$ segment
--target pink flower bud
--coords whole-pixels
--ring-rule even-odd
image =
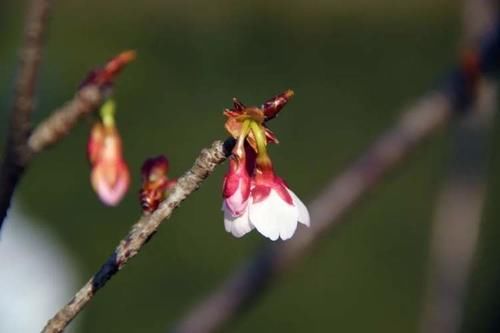
[[[91,176],[91,183],[94,189],[103,203],[110,206],[116,206],[127,191],[130,181],[130,177],[128,168],[122,156],[122,146],[121,139],[118,132],[115,127],[104,126],[100,123],[96,123],[93,128],[88,143],[88,156],[92,167]]]
[[[237,141],[229,162],[229,171],[224,178],[223,193],[224,201],[223,205],[225,229],[237,237],[241,237],[255,228],[263,235],[274,241],[281,237],[282,241],[292,237],[299,223],[309,226],[310,220],[308,210],[298,197],[289,189],[283,180],[274,174],[273,166],[267,151],[267,143],[277,143],[276,136],[265,126],[265,121],[274,118],[293,95],[293,91],[289,90],[265,102],[261,108],[255,107],[248,107],[234,98],[232,109],[226,109],[224,113],[227,118],[225,125],[227,130]]]
[[[95,69],[88,73],[87,77],[80,83],[79,89],[89,85],[96,85],[101,88],[109,87],[117,76],[123,69],[126,65],[133,61],[136,57],[136,52],[132,50],[128,50],[121,53],[109,60],[104,66],[105,67]]]
[[[276,117],[277,115],[293,96],[294,92],[290,89],[266,101],[261,107],[265,115],[265,120],[267,121]]]
[[[247,167],[247,158],[244,149],[241,149],[241,151],[232,155],[229,160],[229,170],[224,178],[223,187],[224,206],[228,209],[233,216],[240,216],[246,210],[250,193],[250,176]]]

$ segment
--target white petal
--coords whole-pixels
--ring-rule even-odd
[[[269,196],[261,202],[252,204],[250,205],[249,210],[250,221],[257,229],[261,234],[274,241],[280,237],[284,240],[288,239],[292,237],[297,227],[298,211],[295,206],[289,204],[282,200],[274,190],[271,190]]]
[[[223,205],[225,230],[233,235],[238,238],[241,237],[249,232],[254,229],[254,226],[250,223],[248,215],[248,207],[245,211],[241,216],[233,216],[230,210],[229,210],[224,203]]]
[[[294,205],[297,207],[298,211],[298,221],[303,224],[309,227],[310,225],[310,216],[307,208],[300,199],[296,196],[294,192],[287,188],[288,192],[291,196],[293,200]]]

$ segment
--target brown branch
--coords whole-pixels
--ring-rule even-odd
[[[96,110],[102,102],[104,97],[102,92],[97,86],[93,85],[84,88],[77,93],[73,99],[65,104],[60,108],[56,110],[45,120],[37,126],[29,138],[28,145],[33,154],[38,153],[56,143],[67,135],[81,117]]]
[[[67,325],[74,319],[83,308],[94,296],[96,292],[106,284],[108,280],[120,270],[131,258],[135,256],[156,232],[161,223],[170,217],[175,208],[186,198],[198,188],[206,177],[213,172],[216,166],[224,161],[228,150],[221,141],[215,141],[210,148],[202,150],[191,169],[178,179],[176,184],[167,198],[153,214],[142,216],[132,228],[128,235],[122,240],[113,253],[94,276],[86,283],[67,305],[62,308],[47,324],[42,332],[47,333],[62,332]],[[226,140],[228,145],[234,144],[232,140]]]
[[[0,228],[7,212],[15,189],[26,167],[31,155],[27,142],[31,128],[31,114],[33,110],[35,91],[47,23],[49,14],[50,0],[32,0],[27,15],[24,34],[24,42],[19,57],[19,66],[14,89],[14,100],[11,113],[10,124],[4,155],[0,169]]]

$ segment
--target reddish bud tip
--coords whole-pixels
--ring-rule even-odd
[[[136,52],[132,50],[128,50],[121,53],[114,57],[106,63],[104,67],[93,70],[90,72],[80,85],[79,89],[92,84],[97,85],[101,88],[105,88],[112,84],[117,75],[121,72],[124,67],[131,62],[136,58]]]
[[[290,88],[284,92],[280,94],[275,96],[263,103],[262,108],[265,115],[267,121],[276,117],[281,110],[288,102],[294,95],[294,93]]]
[[[235,97],[233,99],[233,110],[236,111],[241,111],[247,107],[240,101]]]

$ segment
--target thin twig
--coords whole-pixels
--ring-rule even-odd
[[[137,254],[140,250],[151,238],[156,232],[161,223],[169,218],[174,210],[183,200],[197,189],[208,175],[214,170],[216,166],[224,161],[229,150],[224,147],[224,143],[220,141],[215,141],[210,148],[202,150],[191,169],[178,179],[176,184],[167,198],[153,214],[142,216],[132,228],[127,237],[123,239],[112,254],[101,268],[80,290],[69,303],[60,310],[48,323],[42,332],[49,333],[62,332],[67,325],[72,321],[83,308],[93,297],[98,290],[104,286],[111,277],[115,274],[133,257]],[[229,145],[234,143],[231,139],[225,143]]]
[[[59,109],[55,110],[48,118],[40,123],[35,129],[29,138],[28,145],[33,154],[39,153],[59,141],[68,134],[68,133],[76,124],[79,119],[85,115],[90,113],[97,109],[105,96],[97,86],[93,85],[84,88],[76,94],[74,98],[65,104]]]
[[[8,209],[15,189],[30,158],[31,153],[27,143],[31,128],[31,116],[34,106],[34,98],[45,35],[50,6],[50,0],[32,0],[29,8],[25,26],[24,41],[19,57],[19,66],[15,84],[14,98],[8,135],[4,155],[0,169],[0,229]]]
[[[414,107],[405,111],[394,127],[384,134],[355,162],[329,184],[309,206],[311,217],[311,228],[299,231],[291,241],[263,248],[247,262],[233,272],[218,288],[190,310],[171,330],[177,333],[204,333],[217,331],[228,322],[235,319],[252,302],[259,298],[270,284],[302,257],[306,255],[312,246],[327,233],[342,223],[341,217],[350,211],[365,195],[382,181],[384,175],[395,168],[400,162],[420,144],[456,114],[464,110],[470,104],[473,94],[470,90],[474,79],[461,66],[450,77],[440,90],[423,97]],[[499,26],[494,33],[484,35],[484,43],[476,53],[480,74],[489,74],[498,66],[500,42]]]

